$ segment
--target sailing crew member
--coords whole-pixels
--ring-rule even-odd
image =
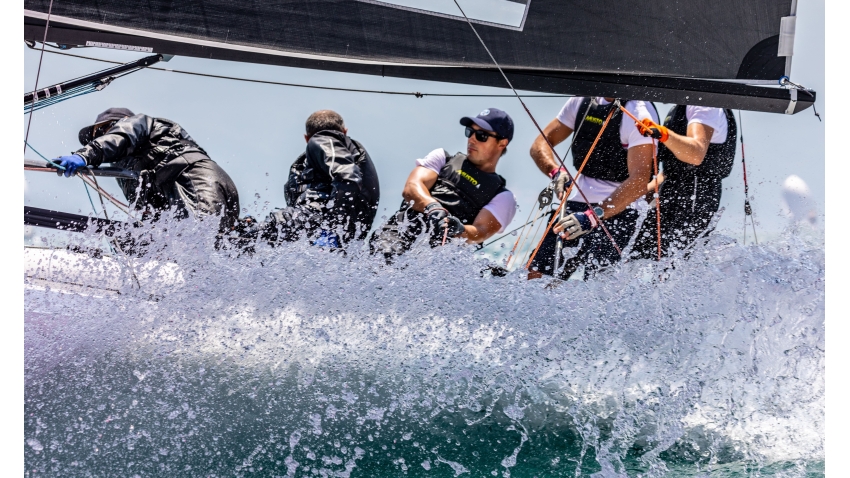
[[[170,120],[135,113],[125,108],[110,108],[98,115],[94,124],[81,129],[78,138],[83,147],[72,154],[56,159],[65,169],[64,176],[69,177],[82,167],[95,167],[108,163],[138,173],[139,179],[117,179],[124,196],[137,209],[153,213],[156,218],[161,211],[176,207],[175,217],[221,215],[221,230],[230,229],[238,219],[239,203],[237,188],[226,172],[216,163],[205,152],[180,125]]]
[[[516,198],[506,187],[506,180],[496,173],[497,164],[505,153],[514,133],[514,123],[507,113],[496,108],[488,108],[475,117],[464,117],[460,119],[467,138],[467,152],[450,155],[445,149],[436,149],[416,161],[416,165],[408,178],[403,191],[404,200],[399,211],[373,235],[370,246],[373,253],[382,252],[388,260],[409,250],[421,234],[428,233],[430,245],[435,248],[450,238],[463,238],[469,243],[478,244],[504,229],[512,220],[516,211]]]
[[[353,239],[362,240],[366,238],[376,213],[380,195],[378,175],[371,159],[363,145],[349,137],[342,117],[332,110],[320,110],[310,115],[306,122],[306,150],[293,162],[285,188],[286,207],[274,210],[263,226],[262,238],[272,242],[297,240],[304,234],[316,237],[313,244],[331,247],[340,247]]]
[[[684,249],[704,233],[719,208],[722,191],[722,179],[729,176],[733,167],[737,137],[737,125],[732,110],[708,107],[677,105],[672,108],[666,117],[663,126],[647,119],[636,125],[639,133],[660,140],[658,159],[663,166],[664,181],[659,187],[661,222],[661,241],[662,255],[667,256],[675,250]],[[632,258],[657,258],[657,231],[656,210],[652,208],[641,228],[632,251]]]
[[[578,171],[597,137],[606,117],[614,109],[610,120],[576,181],[588,202],[574,188],[564,207],[564,215],[547,234],[530,267],[528,279],[539,278],[543,274],[554,275],[557,234],[561,236],[565,248],[580,248],[574,256],[565,261],[562,251],[559,263],[564,266],[558,277],[567,279],[581,266],[585,266],[584,279],[589,278],[602,268],[619,260],[620,256],[610,239],[597,222],[601,219],[621,250],[626,246],[635,231],[638,214],[632,203],[644,196],[653,171],[653,149],[652,138],[644,137],[634,128],[634,121],[624,115],[611,98],[572,97],[568,100],[557,116],[544,129],[545,138],[539,134],[531,148],[530,154],[539,169],[550,177],[557,196],[562,197],[570,184],[566,170],[557,163],[547,141],[555,147],[575,133],[572,147],[573,165]],[[654,106],[650,102],[621,100],[627,110],[640,120],[646,118],[657,120],[658,116]]]

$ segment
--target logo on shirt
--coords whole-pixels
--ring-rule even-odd
[[[461,170],[462,171],[459,171],[460,176],[470,182],[473,186],[478,187],[479,183],[479,182],[472,177],[472,176],[465,172]]]
[[[602,125],[604,121],[600,118],[591,116],[587,115],[589,116],[586,116],[585,121],[588,121],[595,124]]]

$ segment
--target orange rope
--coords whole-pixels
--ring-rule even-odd
[[[554,222],[559,215],[562,209],[565,205],[574,185],[581,174],[599,140],[604,132],[607,125],[614,112],[614,108],[612,108],[602,125],[600,131],[595,139],[569,187],[565,192],[558,209],[552,217],[538,244],[531,255],[524,269],[528,269],[540,248],[546,236],[552,227]],[[617,244],[612,238],[613,245],[619,251]]]
[[[658,171],[657,149],[657,145],[655,139],[653,139],[653,153],[655,181],[655,195],[657,226],[657,236],[658,258],[660,262],[662,253],[661,230],[660,205],[660,200],[658,180],[659,170]]]
[[[662,250],[661,226],[660,209],[660,200],[658,180],[658,175],[659,173],[658,168],[657,151],[658,145],[653,137],[653,153],[655,188],[655,194],[657,226],[657,257],[659,262],[661,260]],[[620,107],[621,111],[635,121],[636,126],[642,122],[628,111],[621,105]]]

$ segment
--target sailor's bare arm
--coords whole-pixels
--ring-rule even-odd
[[[430,188],[434,186],[438,177],[438,173],[426,167],[416,166],[409,176],[403,190],[403,198],[408,202],[413,201],[413,209],[420,212],[424,211],[425,206],[436,201],[430,194]]]
[[[697,166],[701,164],[707,152],[714,129],[715,128],[699,123],[689,123],[686,137],[669,130],[668,137],[664,144],[680,161]]]
[[[628,163],[629,177],[612,193],[610,197],[601,203],[605,218],[613,217],[623,211],[633,202],[647,193],[647,186],[652,176],[653,168],[653,144],[645,144],[629,148],[628,153]]]
[[[486,209],[481,209],[471,225],[464,225],[465,231],[461,236],[467,239],[467,243],[474,244],[482,242],[496,233],[502,226],[491,212]]]
[[[572,134],[573,130],[562,123],[556,118],[551,121],[543,131],[546,136],[546,140],[542,135],[538,135],[531,147],[530,154],[536,165],[544,174],[548,175],[553,170],[561,166],[555,158],[553,153],[546,141],[547,138],[554,147],[565,140]]]

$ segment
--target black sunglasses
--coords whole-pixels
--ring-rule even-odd
[[[111,120],[113,121],[108,121],[100,124],[94,125],[92,129],[92,139],[95,139],[106,134],[108,130],[112,128],[117,121],[118,120]]]
[[[474,133],[476,141],[484,143],[488,141],[491,136],[497,140],[504,139],[499,135],[487,132],[483,130],[476,130],[468,126],[466,126],[464,135],[469,139]]]

